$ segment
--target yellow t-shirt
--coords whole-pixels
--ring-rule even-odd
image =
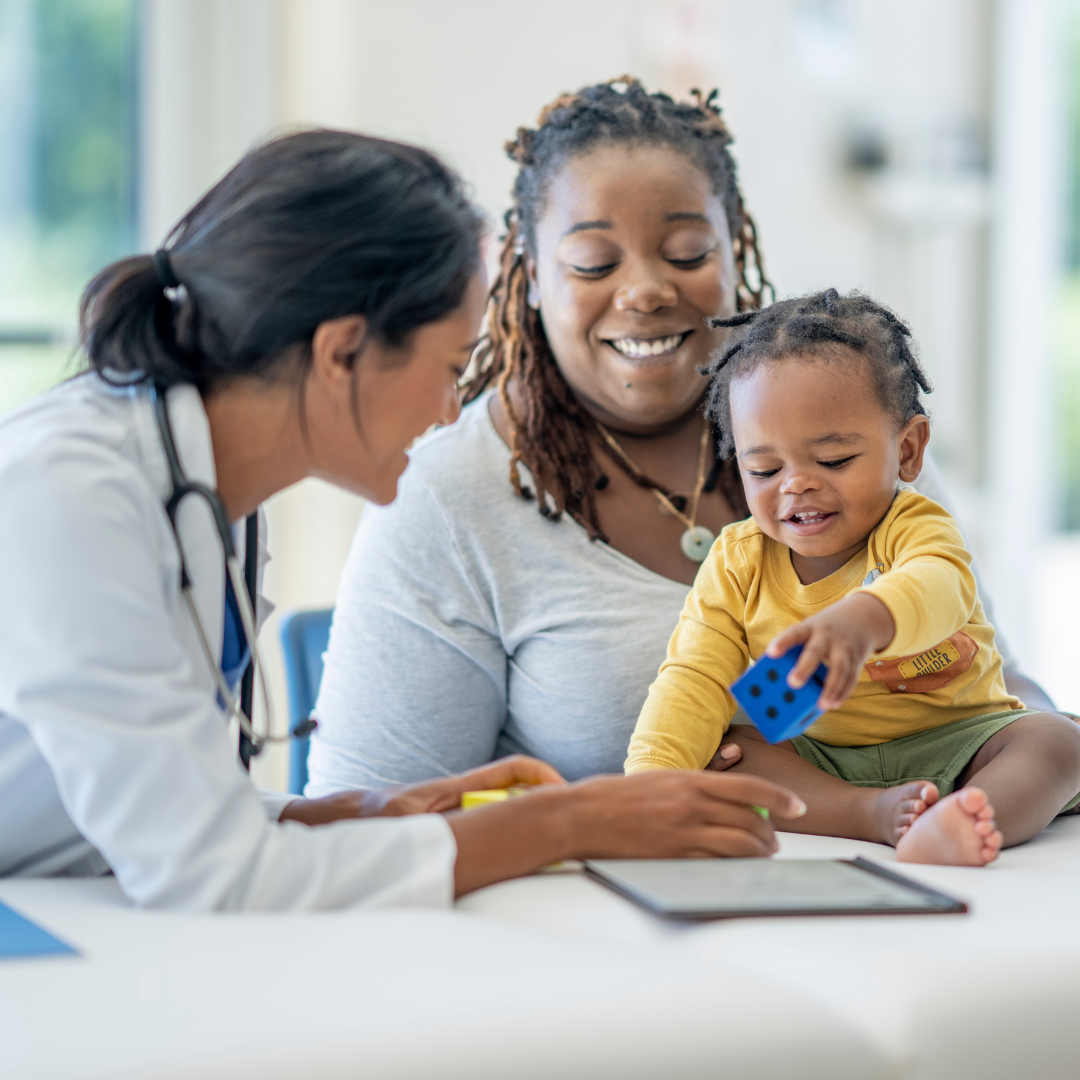
[[[867,592],[884,602],[897,628],[887,654],[874,655],[865,666],[854,691],[839,709],[825,713],[806,733],[815,739],[836,746],[862,746],[890,741],[984,713],[1024,707],[1006,690],[992,625],[986,620],[970,567],[971,559],[954,519],[939,505],[914,491],[901,490],[868,541],[867,548],[826,579],[803,586],[792,565],[790,548],[767,537],[752,519],[726,527],[700,569],[632,737],[625,767],[627,773],[659,768],[701,769],[711,760],[737,708],[728,688],[782,630],[815,614],[853,592]]]

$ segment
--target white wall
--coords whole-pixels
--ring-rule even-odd
[[[256,141],[264,137],[280,123],[279,25],[275,0],[145,0],[140,61],[142,101],[140,137],[142,156],[140,231],[145,248],[154,250],[184,211]]]
[[[995,47],[993,232],[990,253],[985,445],[987,474],[982,511],[994,538],[987,544],[998,620],[1004,625],[1026,667],[1043,680],[1053,672],[1060,686],[1061,671],[1050,666],[1040,640],[1047,627],[1036,623],[1037,606],[1033,602],[1037,565],[1050,554],[1046,547],[1051,520],[1052,447],[1049,357],[1051,298],[1058,273],[1064,184],[1063,6],[1052,0],[998,0],[998,33]],[[1060,596],[1056,626],[1075,643],[1071,614]],[[1061,704],[1077,708],[1075,696]]]
[[[503,210],[514,171],[500,148],[520,124],[531,123],[543,105],[561,91],[615,76],[633,65],[637,4],[621,0],[548,0],[541,6],[509,0],[461,0],[453,4],[426,0],[397,0],[393,3],[333,0],[292,0],[287,9],[297,30],[288,119],[307,123],[346,124],[373,134],[420,143],[436,151],[468,179],[479,202],[493,215]],[[336,17],[344,11],[349,17],[339,24]]]

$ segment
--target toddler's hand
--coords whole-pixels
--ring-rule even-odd
[[[866,593],[858,593],[847,597],[808,619],[785,630],[772,641],[765,652],[769,657],[778,658],[796,645],[803,644],[803,651],[788,678],[789,685],[797,689],[806,683],[822,661],[828,665],[828,673],[818,705],[823,711],[838,708],[854,689],[863,665],[872,653],[886,648],[895,635],[895,627],[891,614],[883,602]]]

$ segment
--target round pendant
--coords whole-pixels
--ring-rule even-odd
[[[714,534],[708,529],[699,525],[687,530],[680,536],[680,546],[683,553],[690,560],[700,563],[706,558],[715,540]]]

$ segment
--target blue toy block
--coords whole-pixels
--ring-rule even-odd
[[[803,687],[796,690],[788,685],[787,676],[795,665],[803,647],[798,644],[777,660],[765,655],[731,686],[731,692],[768,742],[774,744],[790,739],[802,733],[823,714],[816,704],[823,688],[828,668],[822,663]]]

